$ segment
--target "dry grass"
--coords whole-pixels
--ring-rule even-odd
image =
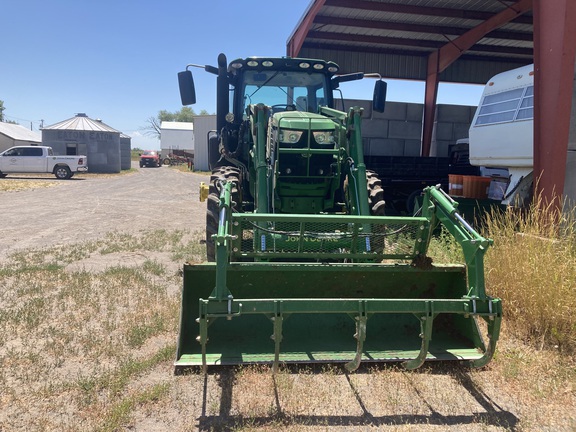
[[[346,431],[350,430],[433,431],[447,430],[492,431],[576,430],[576,373],[573,355],[568,353],[570,332],[561,340],[550,330],[537,332],[532,328],[564,328],[559,324],[574,322],[561,314],[549,314],[558,304],[547,304],[567,295],[565,285],[556,283],[552,273],[565,270],[573,258],[568,246],[559,249],[559,243],[538,240],[532,253],[514,243],[533,237],[525,236],[519,240],[515,230],[498,235],[496,221],[490,228],[496,241],[487,258],[489,291],[504,298],[505,324],[495,360],[483,370],[472,370],[460,364],[428,364],[416,371],[406,371],[396,365],[363,365],[357,373],[348,374],[339,366],[284,368],[275,376],[267,366],[214,369],[205,377],[197,371],[184,376],[172,376],[180,304],[181,262],[203,258],[202,233],[160,231],[139,236],[113,232],[101,241],[17,253],[0,267],[0,431],[220,431]],[[440,239],[432,246],[447,259],[460,253],[454,245]],[[522,275],[515,264],[527,258],[531,272],[519,284],[515,280]],[[539,258],[535,249],[550,256],[557,247],[565,260]],[[544,296],[538,291],[555,287],[563,290]],[[543,261],[541,277],[533,274]],[[546,236],[526,229],[525,235]],[[566,305],[572,305],[570,298],[563,298]]]
[[[52,181],[46,180],[32,180],[34,179],[26,180],[7,179],[3,178],[5,179],[0,179],[0,192],[6,191],[15,192],[24,190],[50,187],[54,186],[58,184],[57,180]]]
[[[174,339],[179,311],[179,294],[173,285],[179,285],[179,271],[149,257],[135,267],[121,259],[133,251],[149,251],[148,257],[160,256],[178,262],[188,258],[198,258],[202,253],[196,238],[181,232],[168,233],[160,231],[139,237],[114,233],[99,242],[91,242],[64,249],[51,248],[15,254],[0,269],[0,366],[0,431],[18,429],[24,425],[26,430],[85,430],[82,425],[98,425],[101,421],[110,422],[123,410],[143,399],[152,400],[165,390],[164,385],[135,394],[125,390],[135,376],[173,357],[175,349]],[[116,263],[91,272],[81,269],[69,270],[71,264],[84,260],[95,261],[110,255],[116,255]],[[113,408],[121,401],[123,408]]]
[[[12,192],[19,191],[42,188],[50,187],[62,184],[62,180],[56,179],[53,174],[43,173],[19,173],[17,174],[10,174],[8,177],[0,179],[0,192],[8,191]],[[73,180],[94,178],[107,178],[125,175],[129,175],[135,173],[138,169],[131,168],[127,170],[123,170],[119,173],[76,173],[73,178]]]
[[[576,284],[576,222],[573,217],[576,210],[568,214],[548,208],[537,202],[523,213],[510,210],[503,214],[495,214],[488,219],[487,234],[495,240],[495,246],[487,258],[487,283],[493,294],[503,299],[505,316],[514,334],[538,349],[546,348],[557,349],[568,355],[576,355],[576,315],[572,313],[576,308],[576,298],[574,291]]]

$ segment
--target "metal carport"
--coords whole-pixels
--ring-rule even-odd
[[[287,42],[287,55],[294,57],[322,58],[338,62],[343,73],[361,70],[380,73],[383,77],[422,80],[426,83],[421,155],[429,155],[438,85],[439,81],[483,84],[496,73],[535,62],[534,173],[540,175],[539,190],[548,201],[555,199],[554,192],[564,191],[564,182],[572,100],[576,41],[576,2],[571,0],[330,0],[313,0]]]

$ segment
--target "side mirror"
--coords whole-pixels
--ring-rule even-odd
[[[181,100],[183,105],[191,105],[196,103],[195,88],[191,71],[188,70],[178,73],[178,78]]]
[[[384,112],[386,99],[387,87],[387,83],[382,80],[378,80],[375,84],[373,98],[373,110],[380,113]]]

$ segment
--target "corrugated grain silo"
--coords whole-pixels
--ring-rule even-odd
[[[121,170],[127,170],[131,168],[131,137],[127,135],[122,133],[120,136],[120,148],[121,166]]]
[[[107,125],[100,120],[91,119],[85,113],[79,113],[74,117],[46,127],[42,128],[42,141],[43,145],[51,146],[57,155],[86,155],[88,160],[88,171],[94,173],[117,173],[121,171],[120,132]]]

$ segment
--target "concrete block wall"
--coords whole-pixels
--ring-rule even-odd
[[[364,151],[366,155],[383,156],[420,156],[423,114],[423,104],[396,102],[387,102],[384,113],[372,112],[371,101],[351,99],[344,101],[344,109],[348,110],[351,106],[359,106],[364,108],[362,124],[362,131]],[[438,105],[436,113],[431,149],[431,156],[448,156],[448,145],[455,142],[459,139],[468,137],[468,132],[476,107],[472,106],[448,105]],[[336,108],[342,110],[342,103],[339,99],[336,103]]]
[[[448,156],[448,146],[454,143],[458,140],[464,138],[468,138],[468,132],[476,110],[476,106],[446,105],[437,105],[431,147],[431,156]]]

